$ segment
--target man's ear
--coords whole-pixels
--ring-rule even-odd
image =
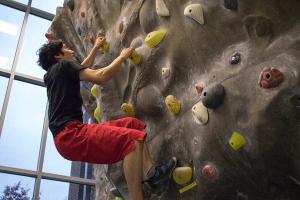
[[[57,55],[54,56],[54,57],[56,61],[58,61],[62,59],[63,59],[63,55],[61,54]]]

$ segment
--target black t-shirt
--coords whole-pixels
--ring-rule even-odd
[[[49,120],[49,127],[53,135],[56,136],[64,127],[67,123],[74,120],[78,120],[82,121],[82,98],[80,94],[80,84],[79,71],[85,68],[74,61],[62,60],[49,68],[47,72],[44,76],[44,82],[47,88],[47,93],[49,104],[48,114]]]

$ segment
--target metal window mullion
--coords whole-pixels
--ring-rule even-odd
[[[48,109],[48,103],[45,110],[44,123],[42,132],[41,143],[39,153],[38,161],[37,166],[37,177],[35,182],[34,191],[33,200],[38,200],[39,198],[40,184],[41,186],[42,173],[44,161],[45,151],[47,139],[48,127],[48,117],[47,113]]]
[[[16,72],[16,68],[18,60],[23,42],[28,20],[30,10],[31,0],[29,0],[28,6],[25,14],[21,29],[20,34],[19,40],[17,46],[16,52],[14,58],[13,64],[7,88],[5,96],[1,113],[0,118],[0,139],[1,137],[2,131],[4,123],[6,113],[10,96],[14,78]]]
[[[41,178],[44,179],[56,181],[66,182],[71,183],[85,185],[95,186],[96,184],[96,180],[80,178],[78,177],[73,177],[55,174],[42,172],[41,174]],[[0,171],[1,173],[12,174],[30,177],[34,177],[34,178],[38,177],[38,172],[36,171],[29,170],[17,168],[2,166],[0,166]]]

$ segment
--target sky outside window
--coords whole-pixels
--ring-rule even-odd
[[[64,159],[58,152],[54,144],[53,138],[52,134],[50,130],[48,130],[47,140],[45,153],[43,169],[44,172],[53,173],[68,176],[70,176],[71,168],[71,161]]]
[[[5,166],[28,169],[32,170],[36,170],[42,132],[45,113],[47,100],[46,95],[46,89],[43,87],[30,84],[19,81],[14,81],[11,96],[9,101],[0,141],[0,165]]]
[[[48,20],[43,19],[32,15],[30,15],[28,20],[28,24],[27,29],[25,33],[24,41],[19,58],[19,60],[17,66],[17,72],[33,76],[40,78],[42,78],[45,73],[45,71],[40,67],[36,63],[38,59],[37,52],[40,47],[45,43],[47,42],[47,40],[45,36],[45,34],[50,26],[51,22]]]
[[[31,6],[35,8],[37,8],[44,11],[49,12],[53,14],[56,14],[56,9],[57,7],[61,7],[63,6],[63,2],[65,1],[61,0],[53,0],[49,1],[51,0],[46,1],[38,0],[32,0],[32,4]]]
[[[10,70],[12,67],[13,61],[15,54],[18,41],[23,20],[25,13],[2,5],[0,5],[0,42],[1,46],[0,51],[0,68],[2,68]]]

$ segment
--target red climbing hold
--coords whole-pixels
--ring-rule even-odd
[[[202,170],[202,175],[207,178],[211,179],[215,177],[217,173],[217,171],[215,167],[215,166],[212,165],[212,164],[208,164],[204,166]]]
[[[198,94],[201,94],[203,90],[203,86],[199,84],[197,84],[196,83],[195,88]]]
[[[122,33],[123,31],[123,27],[124,29],[123,25],[123,21],[122,20],[119,24],[118,29],[118,33]]]
[[[95,41],[94,36],[92,34],[89,36],[89,40],[92,45],[94,45]]]
[[[259,79],[259,86],[263,88],[273,88],[278,86],[283,82],[284,78],[284,76],[282,72],[277,69],[273,68],[265,68],[261,73]]]
[[[80,14],[80,16],[84,18],[85,16],[85,12],[81,11]]]
[[[45,37],[49,40],[47,41],[50,41],[54,39],[54,37],[52,33],[45,33]]]

